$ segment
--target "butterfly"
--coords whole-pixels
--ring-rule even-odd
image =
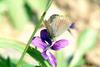
[[[58,36],[65,32],[67,29],[71,34],[70,28],[74,28],[75,23],[72,22],[69,18],[62,15],[55,14],[51,16],[50,17],[47,21],[44,22],[44,23],[47,29],[50,34],[50,36]]]

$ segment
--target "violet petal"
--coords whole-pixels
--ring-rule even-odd
[[[55,58],[53,54],[52,56],[52,52],[51,54],[48,50],[43,52],[42,51],[42,55],[44,59],[49,61],[49,63],[53,66],[51,67],[56,67],[57,66],[56,62],[56,58]]]
[[[57,41],[56,41],[52,47],[51,48],[51,49],[56,50],[61,50],[59,49],[63,48],[68,45],[68,40],[62,39]]]
[[[41,53],[42,57],[46,60],[48,59],[48,55],[45,53],[48,51],[45,51]]]
[[[46,29],[42,29],[44,30],[41,30],[40,36],[43,42],[44,40],[44,42],[47,41],[51,46],[52,42],[49,35],[48,31]]]
[[[48,60],[51,65],[53,66],[51,67],[57,67],[57,63],[56,59],[53,54],[48,51],[46,53],[48,56]]]
[[[32,41],[32,44],[37,47],[42,49],[43,51],[46,47],[46,43],[43,42],[40,37],[36,36],[38,37],[34,37]]]

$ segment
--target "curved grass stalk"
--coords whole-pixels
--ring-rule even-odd
[[[39,22],[36,26],[35,29],[32,34],[24,50],[18,62],[16,67],[19,67],[21,62],[23,59],[29,47],[31,42],[32,42],[32,39],[40,26],[45,16],[47,11],[52,3],[52,0],[50,0],[50,1],[46,9],[41,17]]]

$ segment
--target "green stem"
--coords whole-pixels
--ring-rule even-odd
[[[32,34],[24,50],[17,64],[17,67],[19,67],[20,64],[24,57],[26,53],[28,48],[29,48],[30,44],[32,41],[32,39],[40,26],[45,16],[47,11],[52,3],[52,0],[51,0],[49,4],[41,17],[39,22],[36,26],[35,29]]]

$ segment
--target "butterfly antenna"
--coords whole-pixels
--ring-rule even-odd
[[[70,29],[68,29],[68,31],[72,36],[72,33]]]

